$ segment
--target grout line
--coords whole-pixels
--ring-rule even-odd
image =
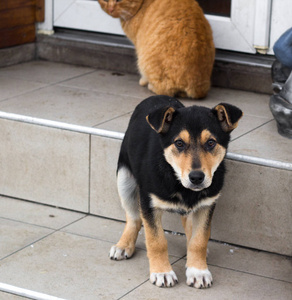
[[[63,207],[59,207],[55,205],[44,203],[39,202],[32,200],[21,198],[16,197],[2,194],[0,194],[0,197],[2,197],[17,200],[27,202],[32,204],[36,204],[36,205],[49,207],[62,210],[69,211],[75,213],[86,215],[88,215],[88,213],[86,212],[76,210],[69,208]]]
[[[133,110],[130,111],[117,116],[110,119],[94,125],[91,127],[95,127],[103,125],[112,121],[118,119],[122,117],[130,114],[133,113]]]
[[[265,250],[255,248],[241,245],[228,242],[226,242],[210,238],[209,241],[212,242],[222,245],[231,247],[235,247],[241,249],[243,249],[251,251],[259,252],[267,254],[272,255],[278,256],[286,258],[290,258],[290,256],[289,255],[281,254]]]
[[[291,283],[291,281],[287,281],[282,279],[279,279],[263,275],[249,272],[241,270],[239,270],[231,268],[218,265],[213,265],[215,264],[208,263],[208,266],[211,266],[227,270],[233,271],[238,273],[242,273],[250,275],[255,276],[272,280],[286,283]]]
[[[6,217],[0,216],[0,220],[3,219],[1,220],[6,220],[19,223],[21,224],[33,226],[40,228],[47,229],[52,231],[56,231],[57,230],[56,228],[48,227],[43,225],[39,225],[37,224],[24,221],[10,218]]]
[[[143,285],[147,282],[149,281],[149,277],[148,279],[138,285],[126,293],[122,296],[116,299],[118,300],[122,299],[137,289]],[[185,255],[181,257],[174,261],[171,265],[173,265],[181,260],[182,260],[187,256]]]
[[[67,81],[68,80],[57,83],[57,85],[59,84],[60,86],[69,88],[76,89],[84,91],[88,91],[97,93],[106,95],[110,95],[117,96],[117,94],[113,92],[100,90],[97,90],[93,88],[78,87],[71,85],[62,84],[62,83]],[[141,97],[130,94],[125,93],[121,93],[118,95],[125,97],[129,97],[133,99],[137,99],[142,100],[146,98],[154,95],[155,94],[144,95],[146,96],[141,96]],[[73,77],[72,79],[74,79]]]
[[[93,69],[90,71],[86,72],[82,74],[77,75],[72,77],[61,80],[52,84],[53,85],[60,85],[58,84],[62,85],[62,83],[64,83],[71,80],[85,76],[93,73],[97,72],[97,69]],[[68,87],[67,85],[66,87]]]
[[[1,100],[0,103],[2,103],[13,99],[19,97],[26,95],[30,93],[36,92],[41,90],[43,89],[51,86],[51,84],[44,84],[44,86],[37,88],[29,90],[19,94],[17,94]],[[32,81],[28,81],[26,82],[30,82]],[[35,83],[34,81],[31,82]]]
[[[20,248],[1,258],[0,257],[0,261],[2,261],[27,248],[39,242],[56,233],[59,232],[68,226],[69,226],[81,220],[86,217],[88,216],[87,215],[83,216],[57,229],[48,228],[34,224],[30,224],[22,221],[12,220],[12,221],[30,225],[41,228],[51,229],[51,232],[34,241],[33,241],[26,245]],[[12,219],[7,219],[10,220]],[[5,219],[4,217],[3,219]]]
[[[250,130],[235,138],[230,141],[230,143],[231,143],[236,140],[237,140],[242,137],[243,137],[256,130],[266,125],[274,120],[275,119],[271,119],[258,126]]]
[[[0,100],[0,102],[3,102],[11,100],[15,98],[39,91],[59,84],[62,86],[62,83],[72,80],[98,71],[95,69],[82,74],[81,74],[68,78],[62,80],[57,82],[46,83],[32,80],[27,80],[19,78],[9,77],[11,79],[21,80],[27,82],[42,84],[43,86],[29,90],[24,92],[7,98]]]
[[[149,277],[148,279],[138,285],[120,297],[116,299],[118,300],[122,299],[137,289],[141,286],[145,284],[145,283],[149,281]]]

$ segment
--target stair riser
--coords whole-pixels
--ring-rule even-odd
[[[0,138],[6,143],[0,143],[0,162],[1,166],[0,181],[0,194],[23,199],[121,220],[125,220],[124,212],[121,207],[116,188],[116,166],[121,140],[101,137],[93,135],[0,119]],[[292,172],[235,161],[227,160],[227,168],[226,183],[216,208],[212,226],[212,238],[221,241],[274,252],[282,254],[291,255],[291,208],[291,195],[289,191],[292,185]],[[164,228],[177,232],[183,232],[179,216],[172,214],[165,214],[164,221]]]

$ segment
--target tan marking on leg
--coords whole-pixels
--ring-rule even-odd
[[[207,208],[202,208],[197,211],[193,215],[193,223],[192,221],[193,229],[192,236],[190,240],[188,245],[187,256],[187,267],[194,267],[197,269],[207,269],[207,264],[206,260],[207,252],[207,246],[210,235],[211,230],[209,218],[211,217],[209,212],[211,208],[209,207]]]
[[[183,227],[184,227],[185,232],[187,240],[187,247],[188,247],[190,239],[191,239],[192,235],[192,213],[191,213],[186,216],[182,216],[181,218]]]
[[[134,219],[130,218],[128,214],[126,214],[126,224],[122,235],[119,241],[116,245],[111,248],[110,254],[110,258],[113,259],[119,260],[129,258],[132,256],[135,250],[135,245],[140,229],[141,229],[142,221],[141,219]]]
[[[168,253],[167,241],[165,237],[161,222],[162,212],[158,210],[155,214],[155,225],[153,226],[144,218],[143,221],[145,232],[146,239],[147,255],[149,259],[150,269],[150,273],[164,273],[172,271],[172,268],[169,262]]]

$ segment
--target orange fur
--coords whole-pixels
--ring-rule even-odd
[[[177,1],[163,0],[121,0],[118,2],[115,0],[98,0],[103,10],[114,17],[119,17],[124,31],[130,40],[134,43],[138,59],[138,66],[141,76],[140,85],[147,85],[150,90],[157,94],[162,94],[172,96],[178,95],[187,96],[193,98],[201,98],[205,97],[210,87],[210,79],[214,62],[215,50],[210,26],[197,2],[193,0],[181,0]]]

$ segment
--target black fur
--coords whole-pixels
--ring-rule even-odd
[[[152,209],[149,204],[149,194],[152,193],[164,200],[174,203],[182,201],[173,195],[177,193],[181,193],[184,205],[190,209],[198,204],[200,200],[217,195],[223,187],[225,168],[224,161],[221,163],[214,174],[211,186],[201,191],[193,191],[184,187],[177,178],[172,167],[169,165],[164,156],[164,149],[173,143],[174,138],[183,128],[189,131],[195,138],[201,134],[202,130],[207,129],[215,136],[218,143],[227,149],[228,143],[230,139],[230,132],[225,132],[222,127],[218,119],[216,110],[198,106],[184,107],[183,104],[176,99],[166,96],[153,96],[141,102],[136,108],[132,116],[122,144],[118,164],[118,170],[123,167],[128,168],[132,173],[139,187],[140,193],[140,204],[143,215],[148,218],[152,215]],[[160,125],[161,115],[170,107],[174,108],[173,118],[166,132],[157,133],[154,129],[158,129]],[[154,128],[151,128],[146,119],[147,115]],[[228,104],[228,111],[236,108]],[[183,214],[187,212],[183,210],[175,212]]]

